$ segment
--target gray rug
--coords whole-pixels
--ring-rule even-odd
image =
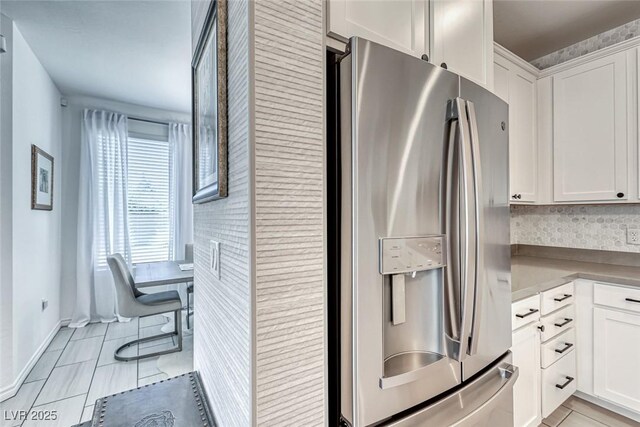
[[[199,377],[196,371],[128,391],[98,399],[95,405],[92,421],[79,425],[83,427],[216,427],[215,423],[207,402]]]

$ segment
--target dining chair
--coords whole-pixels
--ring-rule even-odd
[[[186,317],[187,325],[187,329],[191,329],[191,322],[190,318],[194,313],[190,306],[190,301],[194,291],[194,286],[193,282],[187,284],[187,289],[186,287],[187,295],[187,313]],[[188,262],[193,263],[194,259],[193,244],[191,243],[189,244],[185,244],[185,261]]]
[[[126,343],[116,349],[114,353],[114,359],[121,361],[132,361],[182,351],[182,303],[178,292],[174,290],[150,294],[143,293],[137,289],[130,271],[122,255],[114,254],[107,257],[107,261],[113,276],[115,284],[118,312],[121,316],[130,318],[151,316],[164,313],[173,312],[175,329],[173,332],[164,333],[134,340]],[[122,356],[121,352],[125,349],[134,345],[177,335],[177,346],[168,350],[161,351],[135,356]]]

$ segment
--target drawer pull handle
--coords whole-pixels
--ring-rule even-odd
[[[561,354],[565,352],[572,347],[573,347],[573,344],[571,343],[565,343],[565,347],[561,349],[555,349],[555,352]]]
[[[557,384],[555,386],[560,389],[563,389],[569,385],[574,379],[574,378],[569,376],[565,376],[565,378],[567,381],[561,385]]]
[[[636,303],[640,303],[640,300],[632,298],[625,298],[625,301]]]
[[[516,317],[521,318],[521,319],[533,314],[539,311],[538,309],[529,309],[529,312],[524,314],[516,314]],[[639,300],[638,302],[640,302]]]
[[[570,318],[566,318],[565,317],[564,322],[560,323],[555,323],[554,325],[557,327],[562,327],[573,321],[574,320]]]
[[[564,294],[564,296],[563,297],[555,298],[554,297],[554,301],[559,302],[561,302],[567,299],[572,297],[572,295],[570,294]]]

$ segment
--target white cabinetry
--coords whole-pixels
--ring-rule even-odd
[[[492,0],[430,0],[431,29],[431,62],[438,65],[445,63],[448,69],[461,75],[487,88],[493,88],[493,7]]]
[[[513,354],[513,364],[519,368],[519,377],[514,386],[514,425],[520,427],[538,426],[541,422],[540,358],[540,335],[535,320],[513,332],[513,344],[511,350]]]
[[[596,307],[594,311],[594,355],[593,359],[594,371],[594,395],[635,411],[640,412],[640,371],[639,367],[640,355],[640,315],[622,312],[611,309]]]
[[[428,52],[429,22],[428,16],[429,10],[428,0],[327,0],[327,31],[329,36],[345,42],[352,36],[359,36],[418,57]]]
[[[327,0],[327,35],[331,38],[345,43],[351,36],[359,36],[418,57],[427,54],[434,65],[446,64],[448,69],[488,88],[493,86],[493,23],[492,0]]]
[[[532,67],[503,48],[496,46],[496,51],[494,67],[494,92],[509,104],[509,147],[510,169],[510,199],[512,203],[523,202],[532,203],[537,201],[537,176],[538,164],[537,160],[538,152],[537,146],[536,105],[536,83],[537,77],[534,71],[530,70]]]
[[[554,198],[555,202],[572,201],[604,201],[623,200],[627,198],[628,175],[627,162],[627,57],[624,51],[570,68],[553,75],[553,158]]]

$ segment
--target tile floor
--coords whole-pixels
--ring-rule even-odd
[[[161,314],[126,323],[94,324],[78,329],[62,328],[29,374],[16,396],[0,403],[0,427],[32,426],[67,427],[91,419],[95,400],[101,397],[145,385],[188,372],[193,370],[193,332],[187,329],[184,320],[183,351],[132,362],[118,362],[113,357],[114,350],[125,342],[141,337],[158,334],[163,327],[167,332],[173,329],[172,321]],[[22,411],[57,411],[57,420],[44,420],[10,421],[11,412]],[[160,340],[130,348],[124,355],[159,351],[175,345],[171,338]]]
[[[639,423],[579,398],[572,396],[547,418],[544,419],[541,427],[625,427],[640,427]]]

